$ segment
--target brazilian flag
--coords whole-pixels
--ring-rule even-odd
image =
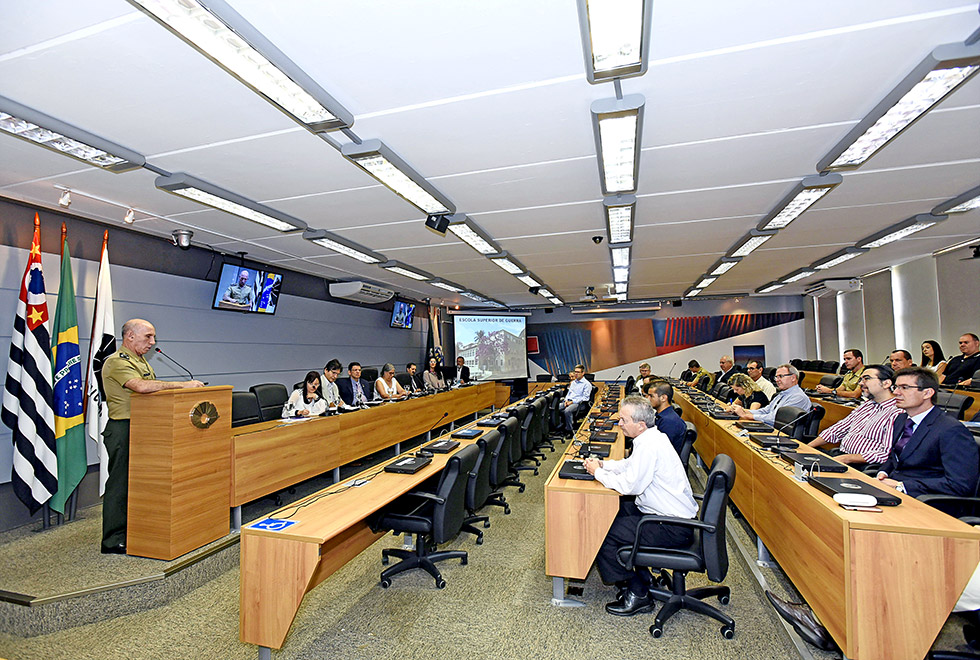
[[[53,384],[53,393],[58,464],[58,490],[49,501],[50,509],[65,514],[65,503],[87,472],[87,464],[83,410],[83,388],[75,295],[68,245],[65,239],[63,244],[60,286],[54,323],[52,354]]]

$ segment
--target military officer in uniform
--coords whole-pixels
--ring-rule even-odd
[[[254,303],[254,292],[251,286],[247,285],[250,274],[248,270],[242,269],[239,274],[237,283],[230,284],[221,300],[245,306],[251,308]]]
[[[122,326],[122,348],[104,361],[102,376],[109,416],[103,436],[108,458],[108,473],[103,502],[103,537],[101,547],[101,553],[126,554],[130,413],[130,392],[149,393],[163,390],[202,387],[204,383],[194,380],[177,382],[156,380],[155,373],[143,356],[155,345],[155,327],[145,319],[131,319]]]

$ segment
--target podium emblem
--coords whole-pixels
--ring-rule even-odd
[[[191,412],[191,420],[194,426],[200,429],[208,429],[219,417],[217,409],[213,403],[208,401],[205,401],[198,404]]]

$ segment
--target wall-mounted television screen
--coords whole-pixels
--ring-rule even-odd
[[[410,329],[413,325],[414,313],[416,304],[395,300],[389,327],[395,328]]]
[[[223,263],[218,281],[212,307],[216,309],[269,314],[275,314],[281,290],[282,274],[249,268],[229,263]]]

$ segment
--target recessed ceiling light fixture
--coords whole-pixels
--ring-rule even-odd
[[[816,270],[812,268],[801,268],[785,277],[780,280],[782,284],[787,284],[796,282],[816,274]]]
[[[527,269],[518,261],[512,257],[506,251],[498,254],[489,256],[490,261],[505,271],[515,276],[527,272]]]
[[[457,284],[441,279],[437,278],[428,283],[433,286],[455,293],[462,293],[465,289]]]
[[[577,0],[578,9],[587,77],[590,83],[595,84],[617,78],[624,78],[643,75],[647,69],[653,0],[619,0],[611,2],[601,2],[594,0]]]
[[[980,186],[978,186],[950,200],[939,205],[932,210],[932,215],[940,215],[960,213],[980,208]]]
[[[303,238],[328,249],[367,264],[376,264],[386,262],[387,258],[383,255],[368,249],[354,242],[322,229],[316,230],[308,229],[303,232]]]
[[[485,255],[500,253],[501,249],[488,234],[466,215],[458,213],[450,216],[448,230],[479,253]]]
[[[826,270],[834,267],[867,252],[867,248],[848,247],[833,254],[820,261],[814,263],[811,267],[820,270]]]
[[[617,195],[603,197],[603,207],[606,224],[608,241],[609,245],[632,242],[632,238],[636,200],[635,195]]]
[[[744,257],[757,249],[777,233],[774,231],[761,231],[753,228],[726,256],[731,257]]]
[[[741,261],[741,257],[723,257],[713,265],[711,269],[709,269],[709,275],[716,277],[720,276],[732,269]]]
[[[761,230],[774,230],[784,228],[842,182],[842,176],[837,173],[828,173],[828,174],[808,176],[799,183],[793,189],[757,227]]]
[[[379,265],[380,267],[388,271],[419,281],[428,281],[433,279],[432,275],[423,271],[410,267],[400,262],[391,260]]]
[[[773,282],[758,288],[755,292],[760,294],[769,293],[779,289],[785,285],[783,283]]]
[[[379,140],[371,139],[356,143],[343,144],[341,154],[348,160],[426,214],[452,214],[456,211],[453,204],[423,177]]]
[[[919,214],[855,243],[858,248],[876,248],[891,243],[928,228],[946,219],[945,215]]]
[[[640,149],[645,98],[641,95],[633,94],[620,98],[600,99],[592,103],[591,113],[599,170],[601,188],[603,195],[622,193],[636,193],[637,187]]]

